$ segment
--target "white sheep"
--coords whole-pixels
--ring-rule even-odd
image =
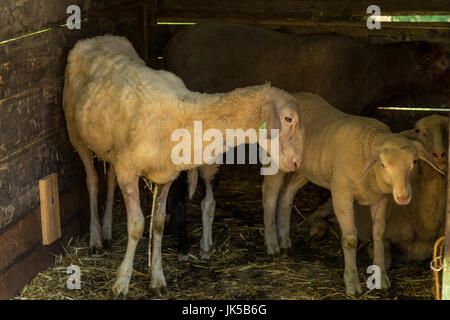
[[[279,168],[290,172],[300,165],[303,135],[298,101],[286,92],[266,85],[243,88],[223,94],[202,94],[189,91],[178,77],[169,72],[152,70],[145,65],[127,39],[109,35],[79,41],[69,54],[65,77],[63,105],[70,140],[80,156],[86,170],[93,234],[101,235],[97,212],[98,178],[91,158],[92,152],[112,165],[120,188],[123,195],[127,211],[128,243],[125,257],[118,270],[118,276],[113,288],[114,296],[127,295],[136,247],[144,228],[144,219],[139,201],[138,178],[144,176],[158,184],[164,184],[158,196],[154,220],[151,268],[151,287],[157,295],[167,291],[161,260],[161,244],[167,195],[172,181],[178,176],[180,171],[194,168],[202,164],[175,164],[171,158],[172,149],[178,143],[171,140],[172,132],[183,127],[193,136],[194,121],[202,121],[203,130],[214,128],[224,134],[227,129],[257,130],[263,123],[267,123],[267,130],[279,129]],[[224,148],[233,147],[236,142],[227,146],[224,140]]]
[[[446,178],[426,165],[419,167],[418,173],[412,180],[412,190],[415,195],[409,204],[405,206],[399,206],[389,197],[386,211],[385,258],[386,269],[390,268],[392,259],[395,258],[398,262],[405,263],[423,261],[431,256],[434,242],[443,233],[445,224],[446,196]],[[402,132],[409,137],[420,141],[432,155],[441,170],[447,170],[447,155],[448,117],[437,115],[431,115],[417,121],[414,129]],[[327,202],[311,215],[309,220],[312,227],[310,231],[311,236],[321,237],[329,226],[326,220],[333,216],[332,206]],[[370,212],[367,207],[355,204],[355,220],[359,239],[363,241],[370,240],[372,231]],[[394,258],[391,252],[395,253]]]
[[[334,210],[342,232],[342,241],[345,263],[344,279],[347,293],[352,294],[360,293],[361,289],[356,264],[357,230],[355,226],[353,201],[369,207],[374,221],[372,228],[374,243],[374,256],[373,263],[381,268],[381,288],[388,288],[390,284],[384,266],[384,251],[385,211],[388,197],[391,193],[398,204],[407,205],[411,199],[411,190],[410,179],[417,167],[418,158],[424,160],[436,170],[443,174],[435,165],[431,156],[424,148],[420,142],[414,141],[401,134],[393,134],[386,125],[374,119],[349,115],[334,108],[319,96],[311,93],[299,93],[294,95],[301,103],[305,129],[305,142],[301,169],[294,173],[286,174],[280,170],[276,175],[264,177],[263,187],[263,199],[266,243],[269,254],[279,252],[280,248],[285,249],[290,248],[289,223],[293,199],[298,189],[310,181],[331,191]],[[275,229],[275,217],[277,222]]]

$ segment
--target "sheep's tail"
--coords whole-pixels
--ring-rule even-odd
[[[188,196],[191,200],[196,190],[198,182],[198,168],[193,168],[195,169],[192,169],[187,172],[188,186]]]

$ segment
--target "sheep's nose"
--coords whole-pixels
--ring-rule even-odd
[[[437,159],[441,159],[445,158],[446,154],[446,152],[445,151],[439,152],[433,151],[432,153],[433,157],[435,157]]]
[[[294,157],[293,162],[295,169],[299,169],[301,166],[301,159],[297,158],[295,158]]]
[[[409,196],[400,196],[396,197],[396,202],[401,205],[407,205],[410,201],[411,197]]]

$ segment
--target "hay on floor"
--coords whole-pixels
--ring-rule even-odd
[[[242,167],[239,170],[226,168],[216,194],[217,203],[216,216],[213,227],[214,249],[212,260],[204,261],[197,259],[201,234],[200,190],[188,205],[188,232],[191,243],[191,261],[181,263],[177,261],[176,238],[170,234],[165,235],[163,241],[163,266],[170,293],[165,299],[398,299],[433,299],[434,289],[433,279],[428,261],[422,264],[397,267],[388,272],[393,287],[387,292],[365,289],[363,295],[357,298],[346,295],[342,277],[344,264],[340,240],[331,233],[320,241],[308,238],[307,217],[323,200],[317,187],[309,184],[297,194],[291,222],[292,249],[288,257],[268,258],[264,244],[263,216],[261,201],[261,178],[256,167]],[[70,242],[63,254],[56,256],[54,264],[38,275],[20,291],[16,299],[110,299],[110,290],[114,283],[117,269],[123,258],[127,241],[125,209],[121,195],[117,191],[114,211],[113,248],[98,256],[90,256],[88,252],[88,235]],[[130,285],[128,299],[154,299],[150,292],[147,262],[148,233],[140,242],[136,253],[133,276]],[[73,263],[81,268],[81,290],[68,290],[66,283],[68,278],[67,269]],[[362,245],[358,250],[358,261],[360,280],[365,282],[367,277],[365,270],[371,263],[365,249]],[[147,217],[151,210],[151,195],[147,190],[141,196],[143,209]],[[148,216],[146,228],[148,230]]]

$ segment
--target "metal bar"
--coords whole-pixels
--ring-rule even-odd
[[[445,245],[443,262],[442,279],[442,293],[441,295],[443,300],[450,300],[450,192],[449,188],[450,184],[450,176],[448,173],[447,178],[447,203],[446,214],[445,237]],[[450,132],[449,130],[448,139],[450,143],[450,133]],[[448,165],[450,169],[450,156],[449,159]],[[449,118],[449,126],[450,124],[450,116]],[[449,145],[449,151],[450,149],[450,144]]]

